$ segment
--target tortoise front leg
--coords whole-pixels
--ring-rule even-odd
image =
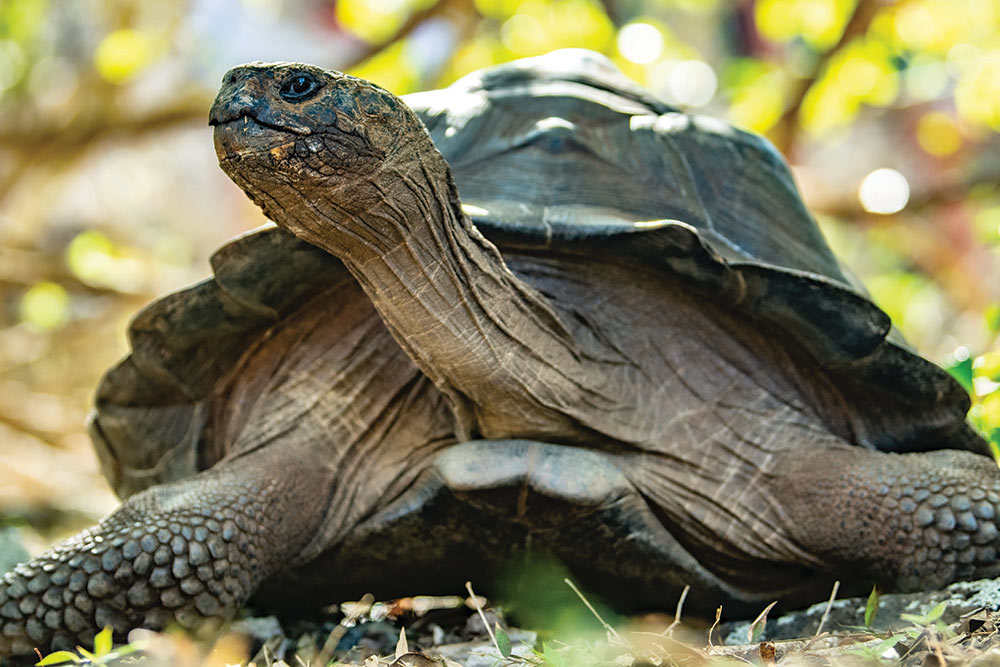
[[[257,456],[226,462],[192,478],[151,488],[134,496],[96,525],[4,575],[0,583],[0,656],[30,654],[32,649],[70,646],[90,639],[99,628],[110,625],[120,639],[132,627],[160,628],[173,620],[188,625],[203,617],[229,618],[247,599],[263,579],[295,557],[321,517],[321,508],[314,498],[326,480],[316,479],[322,472],[283,458],[280,462]]]
[[[966,452],[950,450],[903,454],[891,454],[845,446],[819,450],[804,448],[786,459],[774,479],[774,494],[786,511],[787,528],[797,542],[831,565],[861,576],[869,575],[881,586],[902,591],[938,588],[955,581],[1000,576],[998,527],[1000,523],[1000,472],[991,458]]]

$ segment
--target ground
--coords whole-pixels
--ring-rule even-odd
[[[324,615],[304,620],[280,620],[273,616],[247,615],[210,640],[192,638],[179,633],[161,634],[137,631],[123,653],[119,648],[90,664],[142,664],[152,667],[221,667],[225,665],[287,666],[350,665],[405,667],[509,667],[535,665],[542,667],[638,667],[660,665],[855,665],[986,666],[1000,665],[999,617],[991,610],[1000,605],[1000,580],[956,584],[935,592],[827,601],[777,618],[712,625],[702,619],[686,619],[683,614],[652,614],[607,625],[585,597],[578,598],[580,608],[591,614],[590,630],[574,633],[564,628],[558,635],[507,626],[502,614],[481,597],[416,597],[381,603],[368,599],[328,608]],[[97,637],[94,654],[106,651]]]

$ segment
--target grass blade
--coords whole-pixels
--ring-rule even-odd
[[[867,601],[864,616],[864,626],[867,630],[871,628],[877,613],[879,598],[878,592],[876,587],[874,584]]]

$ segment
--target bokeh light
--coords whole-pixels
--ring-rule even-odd
[[[628,61],[638,64],[648,64],[659,58],[663,51],[664,43],[663,35],[656,27],[648,23],[637,22],[626,25],[619,30],[617,38],[617,47],[619,52]]]
[[[69,318],[70,298],[65,288],[55,282],[45,281],[34,285],[27,290],[21,298],[20,311],[22,321],[31,326],[44,330],[54,329],[65,323]]]
[[[823,48],[835,42],[839,36],[853,4],[852,0],[759,0],[755,4],[755,17],[759,29],[766,37],[779,41],[802,39],[814,47]]]
[[[94,54],[94,65],[100,76],[113,83],[120,83],[131,78],[149,63],[154,58],[155,48],[151,36],[136,29],[119,29],[107,35],[99,44]]]
[[[955,103],[959,113],[962,117],[990,128],[995,131],[1000,131],[1000,47],[985,53],[980,59],[976,60],[964,70],[955,90]]]
[[[936,60],[917,58],[915,62],[909,65],[903,73],[905,90],[908,96],[915,101],[933,101],[945,93],[951,81],[948,68],[944,63]]]
[[[425,8],[429,3],[425,0],[338,0],[334,6],[335,15],[338,21],[356,35],[366,41],[377,43],[386,40],[400,28],[409,12]]]
[[[909,184],[904,175],[895,170],[887,168],[880,168],[869,173],[863,180],[859,188],[858,197],[863,208],[868,212],[882,214],[892,214],[901,211],[908,202],[910,194]]]
[[[24,69],[26,62],[26,57],[22,48],[19,44],[12,40],[0,40],[0,93],[11,87],[19,81]]]
[[[708,104],[715,95],[718,81],[714,71],[707,63],[699,60],[666,60],[655,65],[650,76],[650,84],[667,102],[686,107],[699,107]]]
[[[916,139],[923,150],[932,155],[939,157],[943,157],[953,154],[961,147],[963,139],[955,121],[949,114],[939,111],[931,111],[921,116],[916,126]]]
[[[536,17],[526,13],[518,13],[506,21],[501,28],[501,41],[506,48],[517,55],[531,55],[540,43],[545,42],[545,32],[541,23]]]

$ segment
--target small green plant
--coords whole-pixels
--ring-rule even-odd
[[[569,667],[567,657],[561,652],[550,642],[546,642],[542,644],[542,651],[535,650],[534,653],[547,667]]]
[[[89,651],[77,645],[77,653],[66,651],[56,651],[49,654],[36,663],[36,667],[71,664],[84,665],[105,665],[125,655],[145,649],[149,643],[143,640],[132,642],[113,651],[113,635],[111,627],[106,627],[94,636],[93,650]]]
[[[966,348],[960,347],[953,354],[947,369],[970,394],[972,405],[969,415],[971,421],[989,441],[995,458],[1000,462],[1000,351],[989,352],[975,357],[971,356]],[[1000,340],[1000,331],[993,327],[997,334],[997,340]]]
[[[920,627],[932,627],[936,625],[943,615],[946,608],[946,602],[941,602],[923,615],[911,614],[900,614],[901,620],[909,622]]]
[[[755,643],[761,636],[766,626],[767,620],[767,616],[770,611],[777,603],[777,600],[767,605],[751,624],[748,629],[748,643]]]
[[[872,590],[867,600],[864,616],[864,627],[870,630],[872,626],[877,613],[879,598],[878,592],[876,587],[874,584]]]
[[[895,649],[897,655],[903,657],[922,647],[926,649],[930,643],[951,640],[956,634],[941,620],[946,609],[946,603],[942,602],[923,614],[900,614],[900,619],[911,624],[894,633],[890,631],[889,635],[876,644],[862,647],[849,652],[876,661],[885,658],[888,651]],[[869,609],[877,606],[877,592],[874,588],[866,610],[866,628],[869,624]],[[873,606],[873,596],[876,601]]]
[[[495,639],[497,648],[502,657],[506,658],[510,658],[512,654],[512,644],[510,639],[503,627],[497,621],[494,628]]]

